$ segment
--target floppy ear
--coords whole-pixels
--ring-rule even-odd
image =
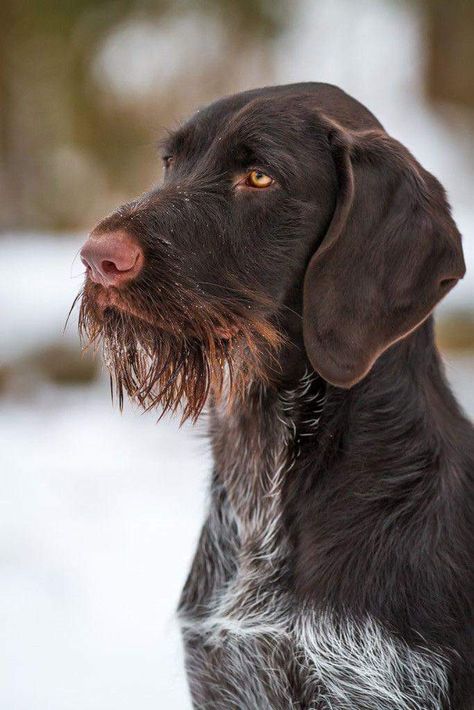
[[[404,147],[381,130],[354,133],[330,123],[328,134],[336,170],[338,185],[337,204],[328,232],[307,266],[304,283],[303,320],[304,342],[309,359],[316,371],[325,379],[336,386],[349,388],[362,379],[370,370],[377,358],[392,344],[407,335],[426,319],[436,304],[465,273],[460,235],[452,218],[443,188],[433,176],[422,168]]]

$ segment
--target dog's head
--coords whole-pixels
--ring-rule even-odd
[[[441,185],[401,145],[387,135],[373,116],[363,107],[335,87],[311,84],[258,90],[226,98],[199,112],[163,143],[164,180],[159,186],[115,211],[95,228],[81,254],[87,270],[79,321],[88,340],[100,340],[120,394],[124,390],[146,407],[159,402],[166,410],[185,400],[185,416],[198,416],[211,390],[218,396],[228,372],[232,391],[240,391],[252,377],[271,378],[277,367],[276,350],[285,340],[303,344],[313,368],[330,383],[348,388],[364,377],[380,354],[419,325],[464,272],[461,242]]]

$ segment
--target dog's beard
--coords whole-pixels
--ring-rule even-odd
[[[80,332],[84,340],[101,348],[105,362],[110,372],[112,389],[116,394],[120,407],[126,394],[144,408],[161,407],[162,414],[182,408],[182,420],[198,418],[210,395],[218,402],[224,395],[229,403],[245,392],[250,382],[256,380],[267,381],[276,364],[275,353],[282,340],[277,331],[262,314],[264,304],[250,306],[248,294],[239,299],[233,298],[228,305],[222,298],[217,302],[180,289],[179,296],[160,293],[159,302],[153,303],[147,288],[134,286],[123,294],[116,293],[104,309],[103,290],[87,281],[83,291],[79,319]]]

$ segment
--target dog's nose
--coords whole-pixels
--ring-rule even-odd
[[[107,287],[112,286],[120,286],[133,279],[140,273],[144,260],[143,251],[133,237],[123,230],[96,235],[92,234],[83,247],[80,254],[82,262],[86,266],[89,278],[93,281]]]

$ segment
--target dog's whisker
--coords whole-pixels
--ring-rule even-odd
[[[72,313],[76,306],[78,302],[82,297],[83,293],[83,292],[82,288],[81,290],[74,299],[72,304],[67,315],[63,329],[63,333],[65,332],[70,318]]]

